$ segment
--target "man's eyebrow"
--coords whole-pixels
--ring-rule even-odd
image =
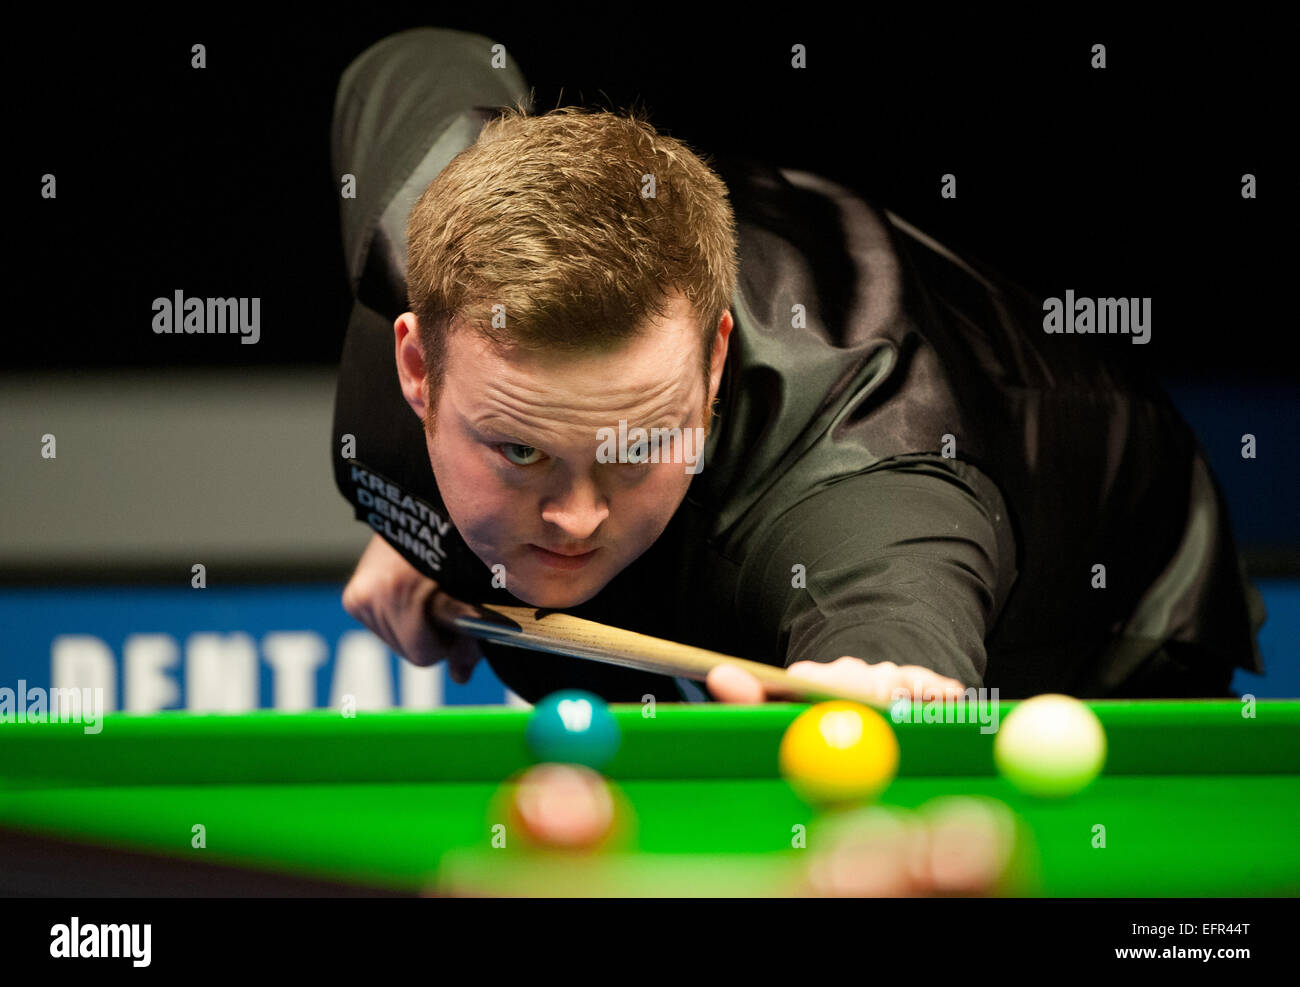
[[[465,424],[481,439],[494,440],[491,436],[508,436],[514,439],[524,439],[524,433],[530,430],[528,425],[507,421],[494,412],[477,418],[465,417]],[[627,429],[642,427],[653,435],[655,429],[659,432],[684,431],[694,419],[689,409],[674,415],[666,415],[653,425],[644,425],[632,420],[627,420]],[[605,427],[617,428],[617,420],[615,420]],[[667,422],[677,422],[671,425]]]
[[[465,421],[470,430],[481,438],[486,438],[488,433],[500,436],[510,436],[518,439],[520,433],[528,429],[526,425],[521,426],[515,423],[507,421],[495,413],[491,413],[478,418],[465,417]]]
[[[683,429],[688,426],[692,418],[691,411],[687,410],[674,417],[667,418],[668,421],[679,421],[679,423],[674,425],[669,425],[660,423],[648,427],[662,430],[679,429]]]
[[[629,431],[635,427],[642,427],[647,433],[646,440],[652,439],[657,435],[661,436],[666,433],[683,432],[688,428],[691,420],[691,415],[687,413],[680,417],[680,423],[673,425],[666,424],[667,421],[678,421],[678,418],[661,419],[659,423],[652,425],[639,425],[635,422],[629,421],[628,426]]]

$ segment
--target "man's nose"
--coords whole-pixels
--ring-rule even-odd
[[[605,497],[595,484],[586,478],[569,483],[562,492],[545,500],[541,512],[543,520],[560,528],[571,538],[578,540],[590,537],[609,515],[608,505]]]

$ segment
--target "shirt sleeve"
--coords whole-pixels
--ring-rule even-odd
[[[757,611],[776,638],[786,666],[798,660],[832,661],[847,654],[872,663],[885,661],[925,667],[974,687],[982,684],[986,667],[985,636],[994,623],[1015,578],[1015,545],[1009,518],[996,486],[971,465],[927,455],[901,458],[879,468],[833,482],[798,503],[767,529],[769,534],[742,569],[742,588],[760,601]]]

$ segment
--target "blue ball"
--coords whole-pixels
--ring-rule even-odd
[[[564,690],[548,695],[537,703],[526,727],[526,742],[539,761],[581,764],[596,770],[604,769],[617,751],[621,738],[617,722],[603,700],[591,693],[580,690]]]

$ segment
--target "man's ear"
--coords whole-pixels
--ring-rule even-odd
[[[403,395],[408,404],[420,419],[424,421],[427,404],[427,379],[426,366],[418,332],[418,321],[413,313],[407,312],[397,318],[394,324],[396,366]]]
[[[734,325],[733,319],[729,310],[724,310],[715,335],[710,361],[710,385],[707,408],[711,406],[718,393],[729,345],[729,338]]]

